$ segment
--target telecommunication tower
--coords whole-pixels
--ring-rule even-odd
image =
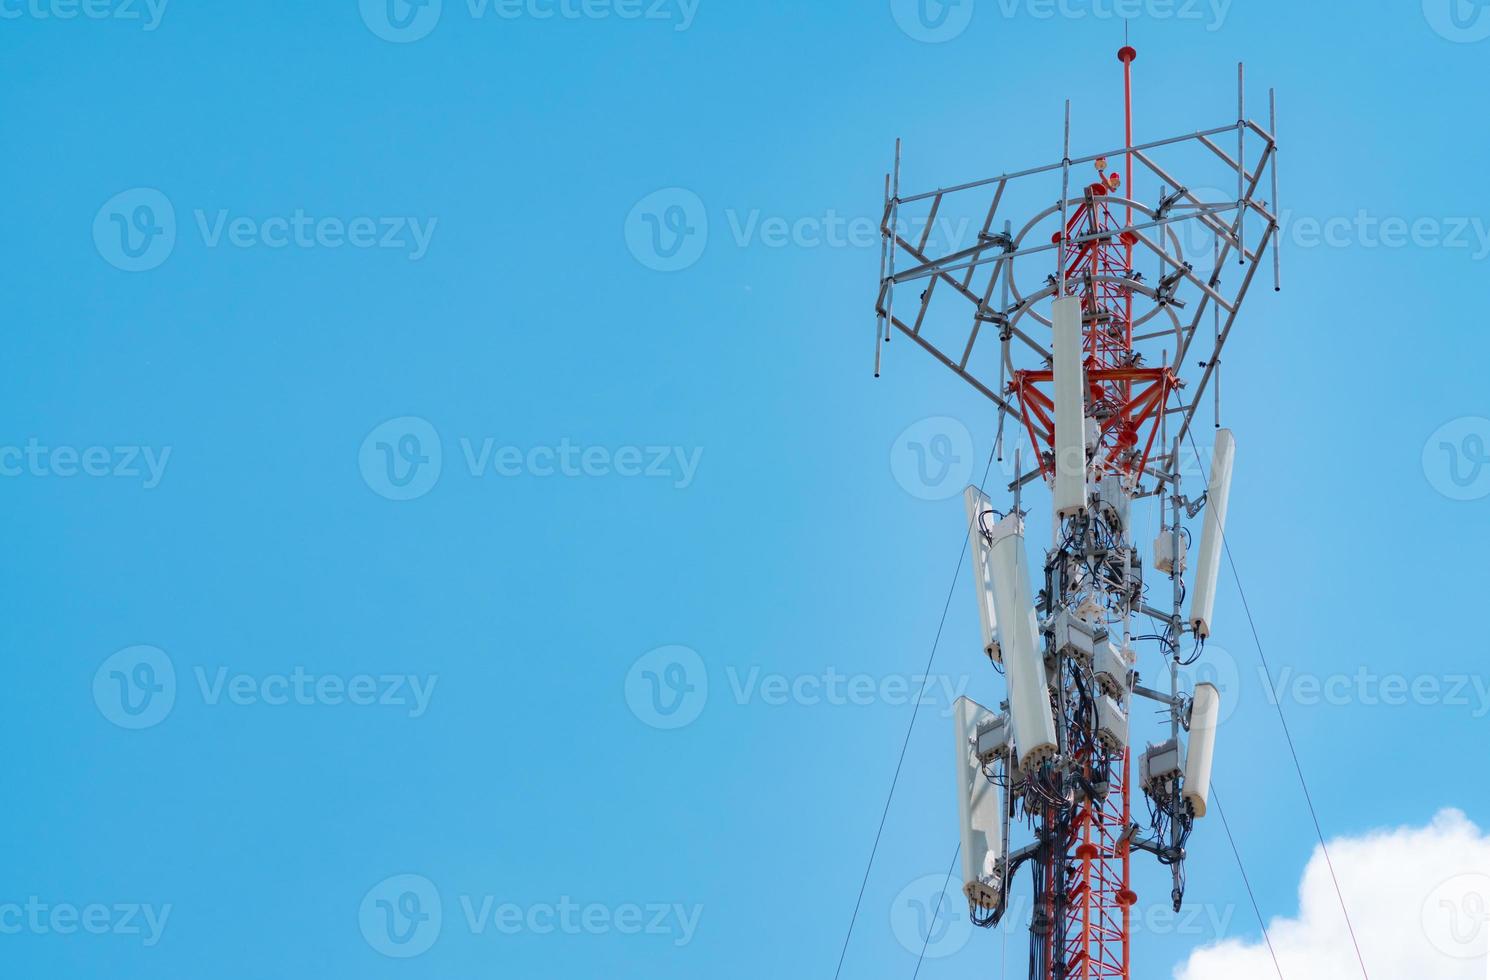
[[[1275,290],[1279,288],[1276,99],[1270,90],[1267,128],[1247,118],[1241,65],[1236,122],[1139,144],[1133,141],[1132,71],[1137,52],[1126,44],[1117,54],[1123,70],[1124,144],[1107,152],[1072,159],[1070,103],[1066,103],[1064,153],[1060,162],[918,194],[901,195],[901,143],[885,183],[875,374],[894,331],[907,337],[995,403],[1001,459],[1007,421],[1016,426],[1011,504],[1001,510],[976,486],[966,489],[969,538],[984,652],[1007,681],[1007,698],[996,710],[959,698],[954,717],[963,886],[974,923],[995,926],[1007,912],[1016,872],[1028,868],[1032,890],[1029,974],[1032,980],[1130,978],[1133,855],[1149,855],[1172,870],[1171,901],[1177,911],[1184,898],[1186,846],[1196,820],[1205,816],[1220,700],[1215,685],[1182,686],[1180,670],[1201,660],[1211,630],[1235,444],[1219,419],[1221,354],[1258,270],[1270,252]],[[1030,561],[1021,492],[1037,480],[1050,489],[1052,536],[1041,564]],[[1183,448],[1208,393],[1215,417],[1209,474],[1185,473]],[[976,240],[936,256],[930,242],[938,219],[959,211],[982,221]],[[1156,742],[1137,752],[1131,735],[1136,699],[1148,700],[1167,721]],[[1160,525],[1147,569],[1134,526],[1134,501],[1154,497]],[[910,316],[897,312],[895,288],[913,284],[920,294]],[[1168,675],[1167,691],[1144,685],[1142,671],[1156,665]],[[1000,208],[1032,214],[1016,232]],[[1198,549],[1188,527],[1199,518],[1202,527]]]

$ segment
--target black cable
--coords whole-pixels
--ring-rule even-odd
[[[923,943],[913,975],[912,980],[916,980],[929,943],[930,936],[939,914],[941,904],[949,884],[960,853],[961,843],[960,840],[955,850],[944,881],[943,889],[939,892],[935,909],[932,914],[923,939]]]
[[[1283,711],[1281,698],[1272,698],[1286,739],[1326,863],[1352,942],[1357,959],[1366,980],[1370,979],[1359,944],[1325,840],[1316,810],[1302,768],[1300,759]],[[1219,521],[1216,525],[1243,607],[1261,661],[1268,678],[1273,676],[1256,627],[1224,529]],[[1199,451],[1192,432],[1186,432],[1198,457]]]
[[[955,572],[945,600],[944,606],[927,662],[922,674],[922,685],[919,696],[915,700],[911,717],[892,779],[848,928],[834,975],[835,979],[839,978],[859,912],[893,797],[903,765],[909,743],[930,676],[930,672],[939,644],[968,547],[968,539],[964,536]],[[986,483],[993,464],[997,443],[995,449],[991,450],[981,485]],[[973,529],[970,521],[968,530]]]
[[[1314,803],[1305,779],[1297,749],[1281,706],[1282,698],[1274,698],[1275,705],[1316,833],[1352,942],[1357,959],[1366,980],[1371,980],[1359,944],[1328,849]],[[1272,672],[1262,647],[1240,580],[1235,563],[1223,532],[1222,541],[1239,593],[1265,672],[1271,678]]]
[[[1238,865],[1241,875],[1279,979],[1284,980],[1279,962],[1241,857],[1234,838],[1231,832],[1213,782],[1210,786],[1210,795],[1215,804]]]

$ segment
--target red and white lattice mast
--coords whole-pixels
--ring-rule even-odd
[[[989,398],[999,410],[999,447],[1010,419],[1024,432],[1009,486],[1013,505],[999,510],[979,487],[966,490],[969,536],[985,653],[1004,676],[1008,695],[996,711],[960,698],[955,715],[964,890],[974,922],[991,927],[1005,916],[1016,871],[1031,870],[1031,978],[1130,978],[1133,852],[1150,854],[1172,870],[1171,903],[1183,902],[1185,846],[1195,821],[1206,811],[1219,694],[1213,684],[1182,685],[1182,670],[1200,661],[1210,628],[1235,443],[1219,421],[1219,357],[1268,247],[1278,288],[1275,109],[1271,94],[1267,129],[1246,118],[1240,68],[1236,123],[1142,144],[1133,143],[1132,47],[1123,46],[1125,145],[1073,161],[1067,106],[1066,151],[1061,162],[916,195],[900,194],[900,149],[886,187],[875,363],[895,330],[914,341]],[[1208,391],[1215,395],[1211,469],[1204,485],[1187,497],[1182,448]],[[1060,177],[1061,196],[1015,231],[1008,220],[996,231],[999,208],[1031,181]],[[1024,489],[1039,482],[1050,489],[1052,540],[1041,562],[1031,560],[1025,537]],[[939,218],[974,201],[983,220],[977,239],[933,257],[930,238]],[[1167,577],[1164,600],[1153,598],[1133,528],[1137,502],[1152,497],[1160,524],[1149,578]],[[1168,717],[1168,732],[1135,754],[1130,721],[1135,697],[1154,701]],[[1235,187],[1235,196],[1181,182],[1168,156],[1180,155],[1187,169],[1210,164],[1208,186]],[[914,319],[895,314],[895,287],[912,282],[920,290]],[[1142,672],[1154,666],[1168,674],[1167,692],[1144,685]],[[1204,513],[1192,575],[1190,523]],[[1147,201],[1134,191],[1135,164],[1146,175]],[[1073,194],[1073,175],[1089,164],[1092,177]],[[1011,846],[1017,823],[1028,828],[1028,844]],[[1198,361],[1199,377],[1186,380],[1180,368]],[[921,234],[907,237],[901,228],[920,219]],[[1272,201],[1255,196],[1266,174]],[[1043,282],[1020,282],[1043,265]]]

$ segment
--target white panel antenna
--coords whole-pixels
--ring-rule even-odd
[[[959,697],[955,703],[956,769],[964,892],[972,905],[986,909],[997,908],[1002,892],[1002,864],[1004,857],[1002,799],[998,788],[986,778],[975,750],[979,729],[997,723],[997,716],[966,697]]]
[[[981,628],[984,652],[996,663],[1002,663],[997,630],[997,616],[994,596],[990,532],[996,517],[990,498],[975,486],[968,486],[964,496],[969,529],[970,555]]]
[[[1088,427],[1085,411],[1085,382],[1083,337],[1080,300],[1075,296],[1057,299],[1052,304],[1052,328],[1055,418],[1054,465],[1055,472],[1054,507],[1060,517],[1082,514],[1087,508],[1087,473],[1086,448]]]
[[[1109,696],[1103,695],[1096,698],[1097,736],[1112,753],[1120,753],[1126,748],[1128,741],[1128,715],[1119,701]]]
[[[1190,621],[1199,637],[1206,637],[1210,634],[1221,556],[1224,546],[1224,530],[1236,445],[1230,429],[1217,429],[1205,509],[1203,527],[1190,615]]]
[[[1216,733],[1220,711],[1219,691],[1212,683],[1197,684],[1194,696],[1186,757],[1183,796],[1190,804],[1197,818],[1206,816]]]
[[[991,529],[990,559],[992,564],[995,600],[1003,660],[1008,684],[1010,708],[1021,770],[1027,772],[1057,752],[1057,740],[1047,678],[1031,591],[1022,518],[1012,513]]]

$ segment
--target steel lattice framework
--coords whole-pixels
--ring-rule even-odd
[[[1001,448],[1006,421],[1014,422],[1033,461],[1009,483],[1018,512],[1020,487],[1055,476],[1055,411],[1049,304],[1058,297],[1076,297],[1080,304],[1089,434],[1087,467],[1092,482],[1115,477],[1132,498],[1156,496],[1167,530],[1198,505],[1183,494],[1181,448],[1207,392],[1214,394],[1218,414],[1221,355],[1255,276],[1271,246],[1274,287],[1279,288],[1275,98],[1270,91],[1268,128],[1247,119],[1239,65],[1237,119],[1224,125],[1141,144],[1133,143],[1131,71],[1136,52],[1126,45],[1119,53],[1124,79],[1124,146],[1072,160],[1068,103],[1062,161],[919,194],[901,195],[901,144],[885,184],[874,374],[880,375],[884,346],[896,331],[929,353],[996,405]],[[1147,851],[1172,868],[1174,907],[1182,900],[1185,819],[1159,824],[1146,839],[1133,820],[1133,756],[1128,745],[1117,751],[1093,737],[1088,670],[1051,647],[1053,705],[1060,730],[1062,761],[1030,774],[1003,773],[1011,815],[1021,808],[1035,841],[1005,856],[1004,889],[1019,865],[1031,865],[1035,892],[1030,951],[1031,978],[1129,978],[1133,850]],[[1179,571],[1171,572],[1172,608],[1152,606],[1133,581],[1132,559],[1090,573],[1091,557],[1128,530],[1086,517],[1054,522],[1056,542],[1047,554],[1040,613],[1080,609],[1101,619],[1127,645],[1135,616],[1149,616],[1164,629],[1165,650],[1174,654],[1186,629]],[[1135,673],[1125,697],[1147,697],[1168,708],[1170,734],[1177,739],[1186,708],[1175,656],[1168,657],[1169,694],[1138,686]],[[1033,181],[1056,187],[1060,195],[1015,229],[1003,212]],[[930,247],[938,220],[952,213],[971,215],[977,238],[945,250]],[[910,315],[897,312],[896,288],[913,285],[921,291]],[[975,904],[974,921],[987,926],[1001,918],[1004,904],[982,919]],[[904,230],[912,213],[925,222],[919,236]],[[1205,188],[1179,177],[1204,167]],[[1076,169],[1091,166],[1096,179],[1073,180]],[[1146,201],[1135,191],[1135,167],[1146,190]],[[1266,178],[1271,200],[1257,197]],[[1184,812],[1175,788],[1172,812]],[[1107,164],[1121,160],[1122,176]]]

